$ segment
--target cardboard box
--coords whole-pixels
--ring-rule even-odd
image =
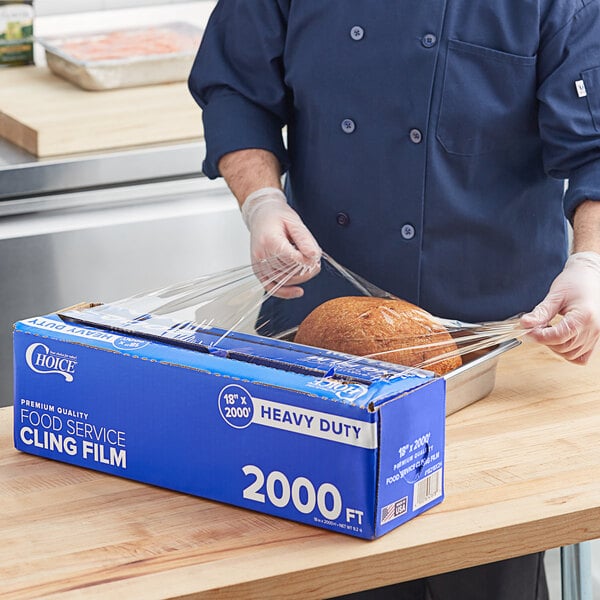
[[[175,333],[172,340],[125,335],[103,328],[62,321],[56,314],[17,322],[14,332],[15,391],[15,447],[22,451],[364,538],[379,537],[443,500],[445,381],[423,372],[407,374],[402,367],[247,334],[229,334],[214,348],[214,340],[224,333],[215,329]]]

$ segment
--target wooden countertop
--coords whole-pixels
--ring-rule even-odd
[[[21,67],[2,71],[0,75],[0,136],[38,157],[45,158],[71,154],[105,151],[158,144],[199,141],[203,135],[201,111],[188,91],[186,82],[178,82],[93,92],[84,90],[41,67]]]
[[[305,600],[335,595],[600,537],[600,351],[586,368],[569,365],[542,347],[526,344],[501,358],[494,394],[447,419],[446,499],[442,504],[376,541],[365,541],[15,452],[12,446],[12,409],[0,409],[0,594],[4,600],[27,598],[119,598],[151,600],[161,598],[301,598]]]

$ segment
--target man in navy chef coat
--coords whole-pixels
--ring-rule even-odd
[[[600,331],[600,0],[220,0],[212,15],[190,77],[190,89],[203,110],[207,151],[203,172],[209,177],[223,176],[240,202],[250,232],[253,259],[278,255],[283,262],[306,264],[309,277],[315,270],[321,248],[345,266],[383,288],[440,316],[472,321],[501,319],[537,308],[521,320],[534,337],[571,361],[587,363]],[[547,597],[540,556],[534,555],[426,580],[396,587],[391,597],[450,599],[530,599]],[[274,309],[296,322],[329,292],[318,289],[318,279],[280,289]],[[568,258],[568,219],[574,227],[572,255]],[[546,325],[558,314],[565,315],[557,325]],[[285,193],[281,190],[280,175],[287,172]],[[282,138],[282,127],[287,126],[287,149]]]

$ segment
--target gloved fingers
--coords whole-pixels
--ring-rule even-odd
[[[560,322],[554,325],[542,328],[535,328],[529,333],[529,337],[547,346],[555,352],[570,361],[576,362],[592,352],[600,336],[600,328],[595,324],[592,314],[587,314],[580,311],[573,310],[563,317]]]
[[[259,243],[257,244],[251,243],[251,253],[253,261],[253,268],[256,275],[261,282],[266,286],[272,284],[280,284],[285,285],[299,283],[298,276],[303,272],[303,267],[296,262],[296,250],[290,246],[285,238],[274,245],[272,242],[266,245]]]
[[[287,263],[278,256],[273,258],[272,262],[276,263],[272,271],[268,273],[266,277],[262,279],[265,290],[271,295],[285,299],[291,299],[301,297],[304,293],[303,289],[295,284],[299,283],[298,279],[295,275],[298,270],[297,266]]]
[[[274,265],[278,265],[283,267],[291,265],[301,265],[307,262],[301,253],[290,240],[285,230],[274,223],[272,227],[265,227],[261,231],[251,234],[251,252],[254,260],[262,260],[267,259],[273,262]]]
[[[279,285],[287,285],[295,273],[297,269],[294,265],[285,263],[277,257],[268,257],[253,261],[253,270],[258,278],[264,286]]]
[[[321,268],[313,269],[295,266],[289,267],[288,268],[277,270],[267,274],[263,272],[259,278],[268,292],[278,297],[285,298],[294,298],[301,297],[304,293],[302,288],[297,285],[309,281]]]
[[[293,299],[303,297],[304,291],[301,287],[297,286],[280,285],[274,284],[270,284],[265,286],[265,290],[271,295],[279,298],[286,299]]]
[[[295,210],[288,205],[282,191],[271,188],[265,188],[250,195],[242,205],[242,214],[248,228],[257,239],[256,243],[263,245],[269,241],[271,237],[285,237],[291,246],[297,250],[298,254],[292,258],[294,262],[312,265],[320,259],[321,250],[318,244]]]
[[[587,363],[593,351],[585,348],[586,347],[579,346],[569,351],[564,352],[556,348],[558,347],[549,346],[550,349],[562,358],[568,361],[579,365],[583,365]]]
[[[287,262],[290,258],[280,255],[276,255],[257,260],[253,263],[253,267],[255,274],[260,281],[267,292],[271,295],[286,299],[297,298],[303,295],[303,289],[295,285],[311,278],[303,272],[307,270],[305,267]]]
[[[291,245],[286,239],[277,249],[273,248],[274,257],[280,265],[280,270],[287,278],[287,284],[298,284],[309,280],[319,273],[321,268],[320,253],[317,257],[310,260],[295,247]]]
[[[298,223],[289,223],[286,219],[283,230],[278,230],[275,226],[261,235],[255,237],[253,241],[254,246],[261,249],[263,256],[277,257],[281,264],[305,267],[315,275],[320,268],[320,260],[322,252],[315,239],[298,218]]]
[[[586,365],[591,357],[594,351],[593,349],[579,356],[578,358],[572,360],[573,363],[579,365]]]
[[[314,269],[320,262],[322,251],[314,237],[298,216],[296,214],[294,219],[286,220],[286,224],[288,237],[291,242],[300,254],[302,258],[301,262],[309,267]]]
[[[320,259],[308,265],[305,258],[284,236],[276,240],[270,240],[267,244],[263,244],[261,240],[252,245],[252,251],[255,273],[267,290],[271,284],[279,284],[289,286],[296,286],[309,280],[320,272]],[[293,290],[293,297],[298,297],[298,290]]]
[[[588,351],[587,346],[576,340],[571,340],[565,344],[553,345],[547,345],[554,352],[569,361],[574,361],[584,354]]]
[[[544,327],[537,327],[531,330],[529,334],[529,337],[547,346],[564,346],[572,340],[576,338],[577,330],[565,316],[558,323]]]
[[[316,241],[299,216],[286,202],[286,198],[282,191],[274,188],[263,188],[248,196],[242,206],[242,215],[251,235],[251,250],[254,272],[269,294],[283,298],[298,298],[305,292],[298,285],[314,277],[320,270],[321,249]]]
[[[318,261],[312,265],[303,265],[297,268],[293,276],[289,278],[288,284],[292,285],[297,284],[303,283],[313,278],[319,273],[321,268],[320,261]]]
[[[528,337],[546,345],[569,361],[579,364],[585,364],[600,338],[600,255],[594,252],[580,252],[570,256],[563,270],[553,282],[546,297],[535,309],[521,318],[521,325],[529,330]],[[550,327],[550,323],[557,314],[563,314],[563,319]]]
[[[263,282],[272,278],[277,281],[290,277],[299,269],[289,257],[284,254],[272,254],[262,255],[263,248],[252,248],[253,267],[255,272]]]
[[[557,315],[563,306],[565,298],[563,291],[554,291],[551,289],[545,299],[540,303],[529,313],[522,316],[519,323],[526,329],[544,327]]]

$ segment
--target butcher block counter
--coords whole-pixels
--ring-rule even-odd
[[[0,73],[0,136],[38,157],[51,157],[77,153],[105,151],[154,144],[175,143],[198,141],[202,135],[201,112],[189,93],[185,82],[170,83],[96,92],[85,91],[55,75],[46,68],[30,66],[17,69],[8,69]]]
[[[12,446],[12,409],[0,409],[0,594],[4,600],[27,598],[125,598],[130,599],[189,598],[322,598],[469,566],[600,537],[600,351],[587,367],[572,366],[543,348],[528,343],[507,353],[500,361],[495,391],[486,399],[447,418],[446,498],[442,504],[376,541],[369,542],[19,453]]]

